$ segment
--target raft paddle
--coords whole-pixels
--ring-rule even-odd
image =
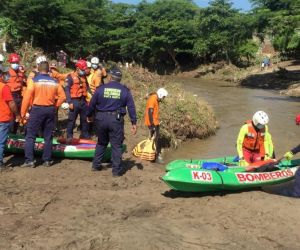
[[[276,165],[284,159],[284,157],[281,157],[281,158],[277,160],[275,159],[270,159],[268,160],[255,162],[250,165],[246,167],[246,171],[248,172],[252,171],[259,172],[263,172],[270,171],[275,168],[275,164]]]

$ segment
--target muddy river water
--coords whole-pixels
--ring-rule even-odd
[[[245,121],[252,118],[253,114],[260,109],[268,113],[270,119],[269,126],[275,148],[276,157],[280,158],[284,153],[300,143],[300,127],[295,125],[295,115],[300,112],[300,98],[292,98],[280,95],[278,91],[271,90],[253,89],[237,87],[227,82],[210,81],[201,79],[190,78],[186,79],[184,78],[178,79],[182,84],[183,88],[191,92],[207,102],[214,109],[219,125],[216,135],[204,140],[197,140],[185,143],[175,151],[166,153],[165,157],[167,162],[175,159],[184,158],[195,158],[199,159],[212,158],[230,155],[237,155],[235,146],[238,133],[240,128]]]

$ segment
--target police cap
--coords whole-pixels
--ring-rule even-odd
[[[112,68],[114,69],[110,69],[108,73],[112,75],[113,76],[117,77],[118,78],[122,78],[122,74],[121,70],[117,68]]]

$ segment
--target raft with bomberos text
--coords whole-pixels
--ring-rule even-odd
[[[53,157],[61,158],[84,159],[90,159],[94,158],[96,143],[97,142],[92,140],[78,139],[73,139],[71,143],[66,145],[66,139],[57,139],[53,138],[53,149],[52,153]],[[5,148],[5,152],[9,153],[20,154],[24,154],[25,137],[21,135],[9,135],[6,144]],[[37,155],[41,155],[43,151],[44,143],[44,138],[36,138],[34,149],[34,153]],[[107,148],[104,156],[102,161],[109,161],[111,157],[111,148],[110,143]],[[122,149],[123,153],[126,149],[126,145],[123,144]]]
[[[218,158],[206,160],[176,160],[169,163],[166,167],[167,173],[161,178],[171,189],[180,191],[191,192],[207,192],[227,190],[230,191],[247,189],[261,187],[267,185],[273,185],[283,183],[292,180],[294,177],[296,172],[300,165],[300,159],[290,161],[284,160],[279,163],[273,171],[267,172],[247,172],[245,167],[238,166],[238,162],[234,161],[234,157],[226,157]],[[225,158],[227,159],[228,166],[223,164]]]

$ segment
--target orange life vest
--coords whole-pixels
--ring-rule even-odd
[[[7,82],[7,84],[10,88],[11,92],[16,92],[21,91],[23,86],[24,74],[20,72],[17,72],[11,68],[9,68],[9,72],[10,78]]]
[[[256,131],[254,126],[251,120],[250,121],[246,121],[246,123],[248,126],[248,132],[245,137],[243,143],[243,147],[251,151],[259,151],[262,156],[264,156],[265,149],[264,148],[265,131],[265,127],[262,131]]]
[[[87,95],[87,89],[88,87],[86,77],[82,77],[78,76],[75,72],[71,72],[70,75],[72,79],[73,83],[70,89],[70,92],[71,98],[78,98],[83,96],[86,97]]]
[[[2,91],[5,85],[4,83],[0,82],[0,111],[1,109],[0,116],[0,122],[10,122],[13,117],[13,115],[11,111],[7,102],[2,99]]]

